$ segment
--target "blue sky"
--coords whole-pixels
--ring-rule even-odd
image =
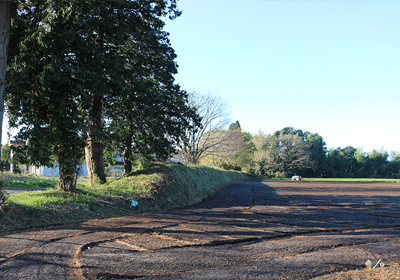
[[[287,126],[320,134],[325,140],[327,147],[362,147],[366,152],[375,149],[400,150],[400,1],[317,1],[209,0],[180,0],[177,5],[183,12],[182,16],[172,21],[167,20],[165,30],[169,32],[172,46],[178,55],[179,72],[175,78],[183,89],[217,95],[224,99],[231,107],[233,121],[238,120],[244,130],[255,134],[260,130],[270,134]],[[7,141],[5,125],[3,125],[3,144]]]
[[[244,130],[255,134],[260,130],[270,134],[287,126],[318,133],[324,138],[328,148],[345,146],[362,147],[366,152],[375,149],[400,150],[400,16],[400,1],[294,1],[230,0],[180,0],[177,5],[183,12],[182,16],[166,24],[165,30],[169,32],[172,46],[178,55],[179,72],[175,79],[183,89],[220,96],[232,107],[232,121],[238,120]]]

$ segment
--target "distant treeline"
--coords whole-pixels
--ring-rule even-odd
[[[304,177],[357,178],[400,178],[400,151],[373,150],[365,153],[362,148],[351,147],[327,149],[323,137],[316,133],[311,133],[307,131],[297,130],[292,127],[286,127],[271,134],[265,134],[260,132],[254,136],[242,131],[237,121],[227,130],[219,133],[225,133],[241,139],[242,145],[236,144],[237,149],[234,154],[231,149],[229,155],[224,157],[224,146],[232,146],[233,141],[222,142],[219,149],[214,149],[218,152],[203,158],[202,163],[213,165],[228,169],[234,169],[264,176],[286,178],[296,175],[300,175]],[[241,133],[232,133],[233,129]],[[218,156],[221,160],[217,160]]]
[[[343,148],[329,149],[325,162],[325,167],[321,175],[325,177],[346,177],[369,178],[400,178],[400,151],[391,151],[389,154],[385,149],[377,150],[373,150],[370,152],[364,152],[362,148],[357,149],[348,145],[347,147]]]

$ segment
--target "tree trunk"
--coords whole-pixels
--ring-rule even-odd
[[[59,189],[60,191],[71,192],[75,192],[76,190],[76,186],[75,175],[77,166],[76,165],[75,160],[71,160],[71,155],[69,155],[69,153],[64,151],[59,154]],[[66,151],[70,151],[67,148]]]
[[[94,185],[94,180],[93,163],[93,158],[91,155],[91,148],[89,148],[89,146],[91,142],[89,139],[89,134],[88,132],[88,137],[87,144],[85,147],[85,159],[88,173],[89,185],[92,186]]]
[[[132,172],[132,163],[131,158],[130,160],[132,154],[131,149],[132,141],[132,137],[128,137],[125,139],[125,143],[124,160],[124,174],[127,175]]]
[[[90,109],[88,134],[87,145],[85,149],[85,154],[86,162],[88,170],[89,178],[89,184],[93,185],[96,183],[104,184],[106,180],[103,158],[104,150],[103,142],[102,107],[102,101],[100,95],[93,94],[91,107]]]
[[[132,172],[132,161],[130,159],[131,154],[130,150],[126,149],[124,155],[124,174],[127,175]]]
[[[0,1],[0,145],[1,147],[2,135],[2,129],[4,110],[4,100],[5,82],[6,74],[7,56],[9,40],[10,33],[11,11],[11,1]],[[0,150],[0,163],[1,161],[1,148]]]
[[[74,177],[75,176],[62,171],[60,167],[59,180],[59,189],[60,191],[71,192],[71,193],[76,191],[76,187]]]

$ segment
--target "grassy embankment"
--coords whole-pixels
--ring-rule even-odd
[[[19,193],[7,195],[6,206],[3,205],[4,213],[0,213],[0,231],[55,225],[94,218],[102,218],[129,215],[139,212],[165,210],[198,203],[219,188],[233,181],[248,179],[247,174],[231,171],[227,171],[201,166],[189,166],[169,163],[165,164],[157,163],[147,170],[136,171],[127,176],[116,179],[111,179],[107,184],[90,187],[83,181],[78,180],[77,193],[73,194],[58,192],[56,178],[48,179],[32,176],[22,176],[16,177],[3,173],[0,177],[5,183],[6,187],[32,187],[36,188],[43,187],[51,187],[46,190]],[[132,200],[138,201],[139,205],[135,207],[130,206]]]

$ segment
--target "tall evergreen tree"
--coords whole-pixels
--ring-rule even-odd
[[[195,121],[196,117],[194,110],[187,106],[187,94],[180,90],[179,86],[174,84],[174,79],[173,75],[177,73],[177,66],[174,61],[176,55],[169,42],[167,33],[162,30],[165,23],[151,12],[148,16],[138,15],[136,25],[141,27],[141,32],[137,32],[136,28],[130,30],[129,35],[125,43],[127,47],[122,55],[125,59],[124,67],[129,70],[123,76],[124,78],[111,100],[105,107],[105,114],[108,121],[108,129],[115,149],[124,154],[124,171],[127,175],[132,169],[132,160],[137,157],[164,159],[174,152],[177,142],[181,141],[185,130],[191,121]]]
[[[238,120],[236,120],[236,122],[230,124],[229,126],[229,130],[237,130],[241,131],[241,127],[240,124]]]
[[[83,94],[80,85],[76,79],[76,66],[71,56],[73,56],[72,44],[74,36],[74,16],[76,12],[70,2],[64,1],[53,2],[43,1],[27,2],[19,3],[19,10],[13,21],[10,52],[8,85],[6,95],[10,118],[10,126],[20,128],[17,138],[28,140],[28,145],[22,148],[27,154],[26,163],[38,165],[50,165],[50,155],[54,154],[59,164],[60,171],[59,188],[64,191],[75,191],[74,179],[76,172],[76,166],[81,156],[85,141],[82,131],[83,117],[79,109]]]
[[[112,114],[106,115],[113,110],[109,108],[123,105],[130,108],[130,103],[138,99],[145,100],[141,96],[129,96],[136,95],[143,86],[143,78],[156,80],[160,77],[152,69],[157,68],[169,77],[176,72],[175,63],[165,63],[165,55],[172,61],[175,57],[165,34],[161,30],[165,23],[160,19],[168,14],[172,18],[179,15],[175,0],[151,1],[146,0],[132,1],[125,0],[115,1],[98,1],[86,1],[84,5],[78,1],[81,6],[82,11],[78,16],[77,25],[78,37],[76,59],[80,70],[79,77],[82,81],[88,98],[84,109],[88,110],[87,119],[87,133],[86,160],[88,167],[90,181],[92,185],[96,180],[102,183],[106,181],[103,162],[104,148],[107,140],[105,133],[105,122],[107,118],[116,119]],[[158,109],[155,101],[162,97],[152,94],[146,101],[153,111]],[[156,85],[152,84],[151,87],[171,86],[162,81]],[[131,124],[125,124],[126,128],[137,129]],[[132,136],[126,135],[124,142]],[[135,133],[131,131],[127,134]],[[170,98],[166,96],[162,98]]]
[[[140,133],[139,144],[146,148],[149,143],[157,143],[157,154],[166,154],[172,150],[172,141],[187,124],[184,119],[193,115],[186,105],[186,94],[173,84],[172,74],[176,73],[175,55],[169,45],[166,33],[161,32],[163,24],[161,17],[168,15],[172,17],[179,15],[175,0],[153,1],[142,0],[138,1],[57,1],[40,0],[19,3],[19,10],[14,19],[12,39],[13,49],[10,61],[10,77],[7,92],[7,100],[11,117],[10,124],[15,127],[23,126],[18,136],[22,139],[29,139],[29,144],[24,148],[28,154],[27,162],[34,164],[49,164],[51,152],[55,155],[60,167],[60,190],[74,191],[73,179],[77,162],[81,157],[85,145],[92,184],[97,176],[99,182],[105,182],[103,159],[106,138],[104,128],[107,121],[117,119],[117,113],[124,115],[127,111],[120,110],[118,106],[136,107],[140,104],[140,110],[133,112],[140,115],[144,121],[132,124],[132,118],[128,118],[131,135],[137,133],[138,127],[147,133]],[[149,153],[155,150],[146,149]],[[144,128],[137,126],[144,124]]]

